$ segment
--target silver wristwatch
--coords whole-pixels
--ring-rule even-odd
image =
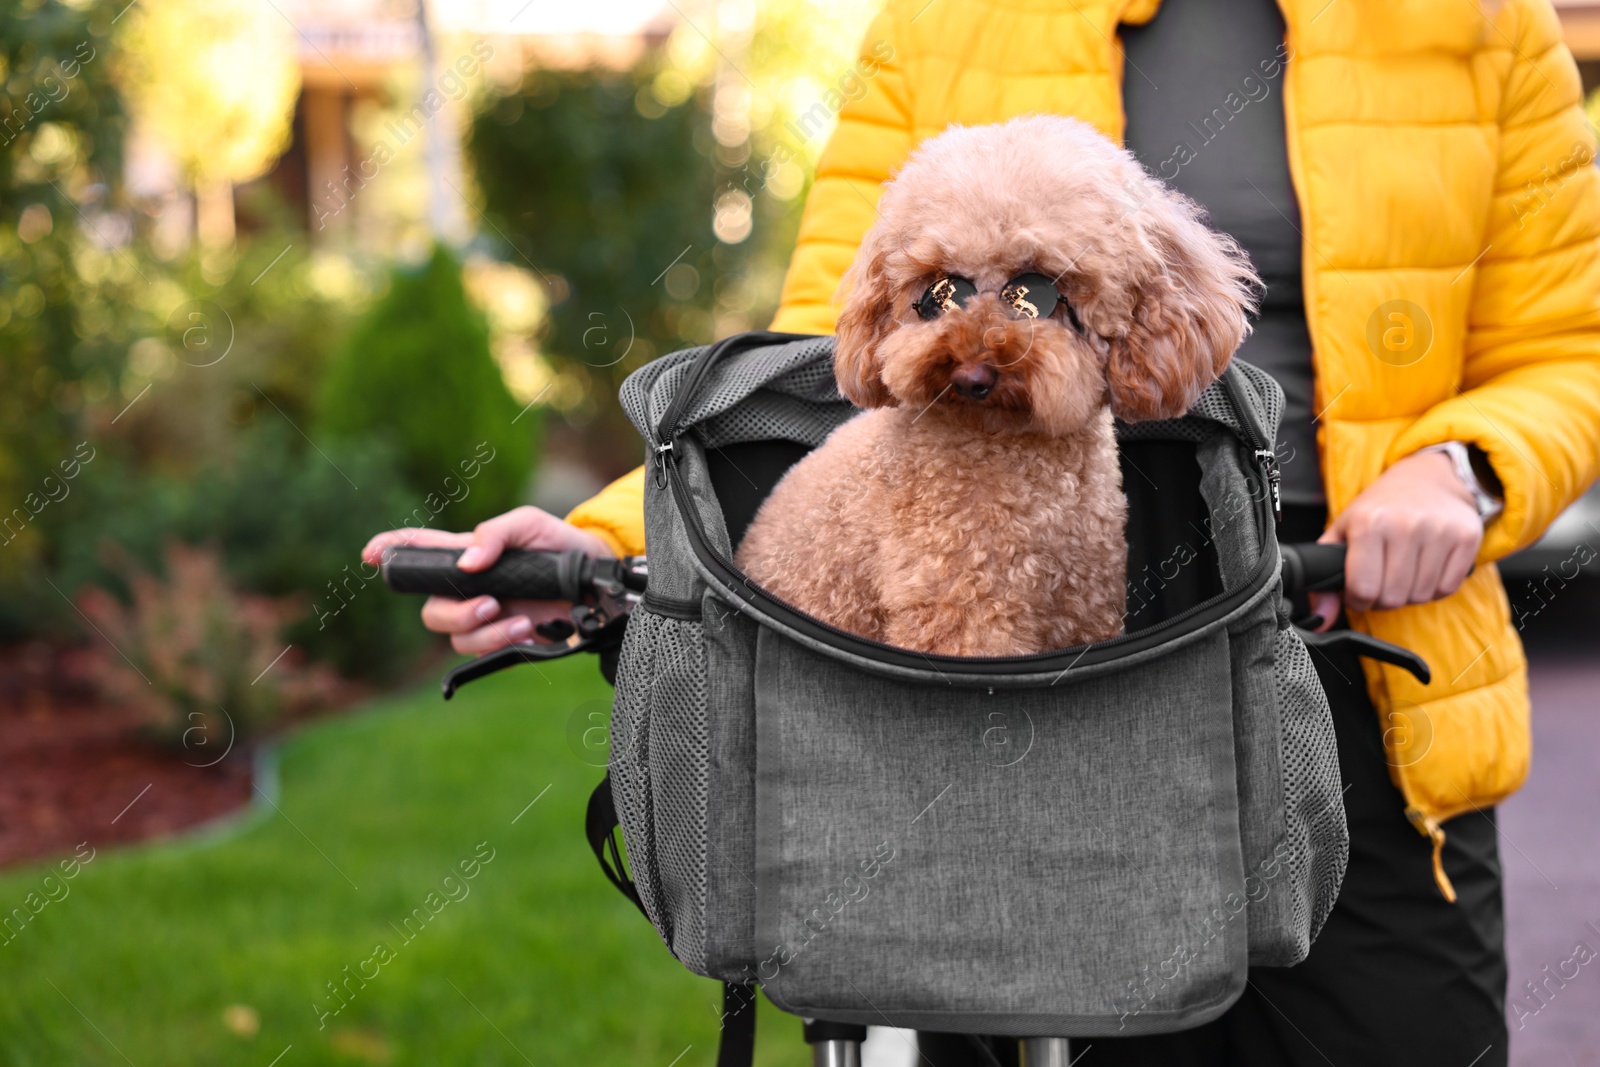
[[[1449,456],[1457,475],[1472,495],[1481,520],[1486,524],[1502,512],[1504,506],[1503,500],[1486,488],[1473,466],[1467,444],[1459,441],[1450,441],[1420,449],[1418,454],[1429,452],[1441,452]]]

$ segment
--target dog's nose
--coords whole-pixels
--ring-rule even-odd
[[[980,364],[962,364],[952,371],[950,378],[951,385],[959,395],[968,399],[979,400],[986,398],[996,385],[999,376],[995,368],[986,363]]]

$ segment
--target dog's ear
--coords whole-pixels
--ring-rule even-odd
[[[846,294],[844,307],[837,322],[834,365],[840,393],[861,409],[894,406],[898,403],[883,383],[878,355],[879,346],[895,324],[892,288],[886,268],[882,241],[875,227],[868,232],[849,271],[845,275],[841,288]]]
[[[1131,303],[1129,328],[1110,338],[1106,373],[1113,413],[1127,421],[1173,418],[1185,413],[1203,390],[1221,373],[1250,330],[1247,318],[1261,283],[1235,241],[1204,226],[1194,203],[1152,182],[1141,203],[1128,217],[1125,233],[1130,243],[1121,273],[1132,290],[1124,297]]]

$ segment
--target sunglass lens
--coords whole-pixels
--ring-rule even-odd
[[[1014,278],[1002,289],[1000,295],[1002,302],[1010,307],[1016,317],[1044,319],[1052,315],[1061,297],[1050,277],[1037,273],[1025,273]]]
[[[977,294],[974,284],[965,278],[951,276],[938,279],[927,289],[916,305],[920,317],[924,320],[931,320],[943,313],[963,305]]]

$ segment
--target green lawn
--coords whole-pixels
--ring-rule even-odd
[[[0,953],[0,1063],[38,1065],[203,1065],[422,1064],[646,1065],[681,1065],[714,1063],[719,987],[680,968],[637,912],[601,876],[582,836],[582,812],[599,770],[582,762],[568,744],[568,724],[576,709],[602,707],[610,692],[588,659],[514,670],[471,686],[447,706],[431,686],[306,730],[282,745],[279,806],[229,832],[121,849],[103,848]],[[757,1062],[768,1067],[809,1063],[797,1021],[763,1004]],[[54,866],[40,865],[11,870],[0,878],[0,911],[22,906]],[[319,1028],[319,1010],[337,1006],[327,987],[360,970],[373,977]],[[225,1023],[225,1010],[244,1005],[259,1014],[259,1033],[245,1037]],[[447,874],[493,849],[474,877],[440,885]],[[413,909],[428,911],[430,892],[437,915],[398,932]]]

